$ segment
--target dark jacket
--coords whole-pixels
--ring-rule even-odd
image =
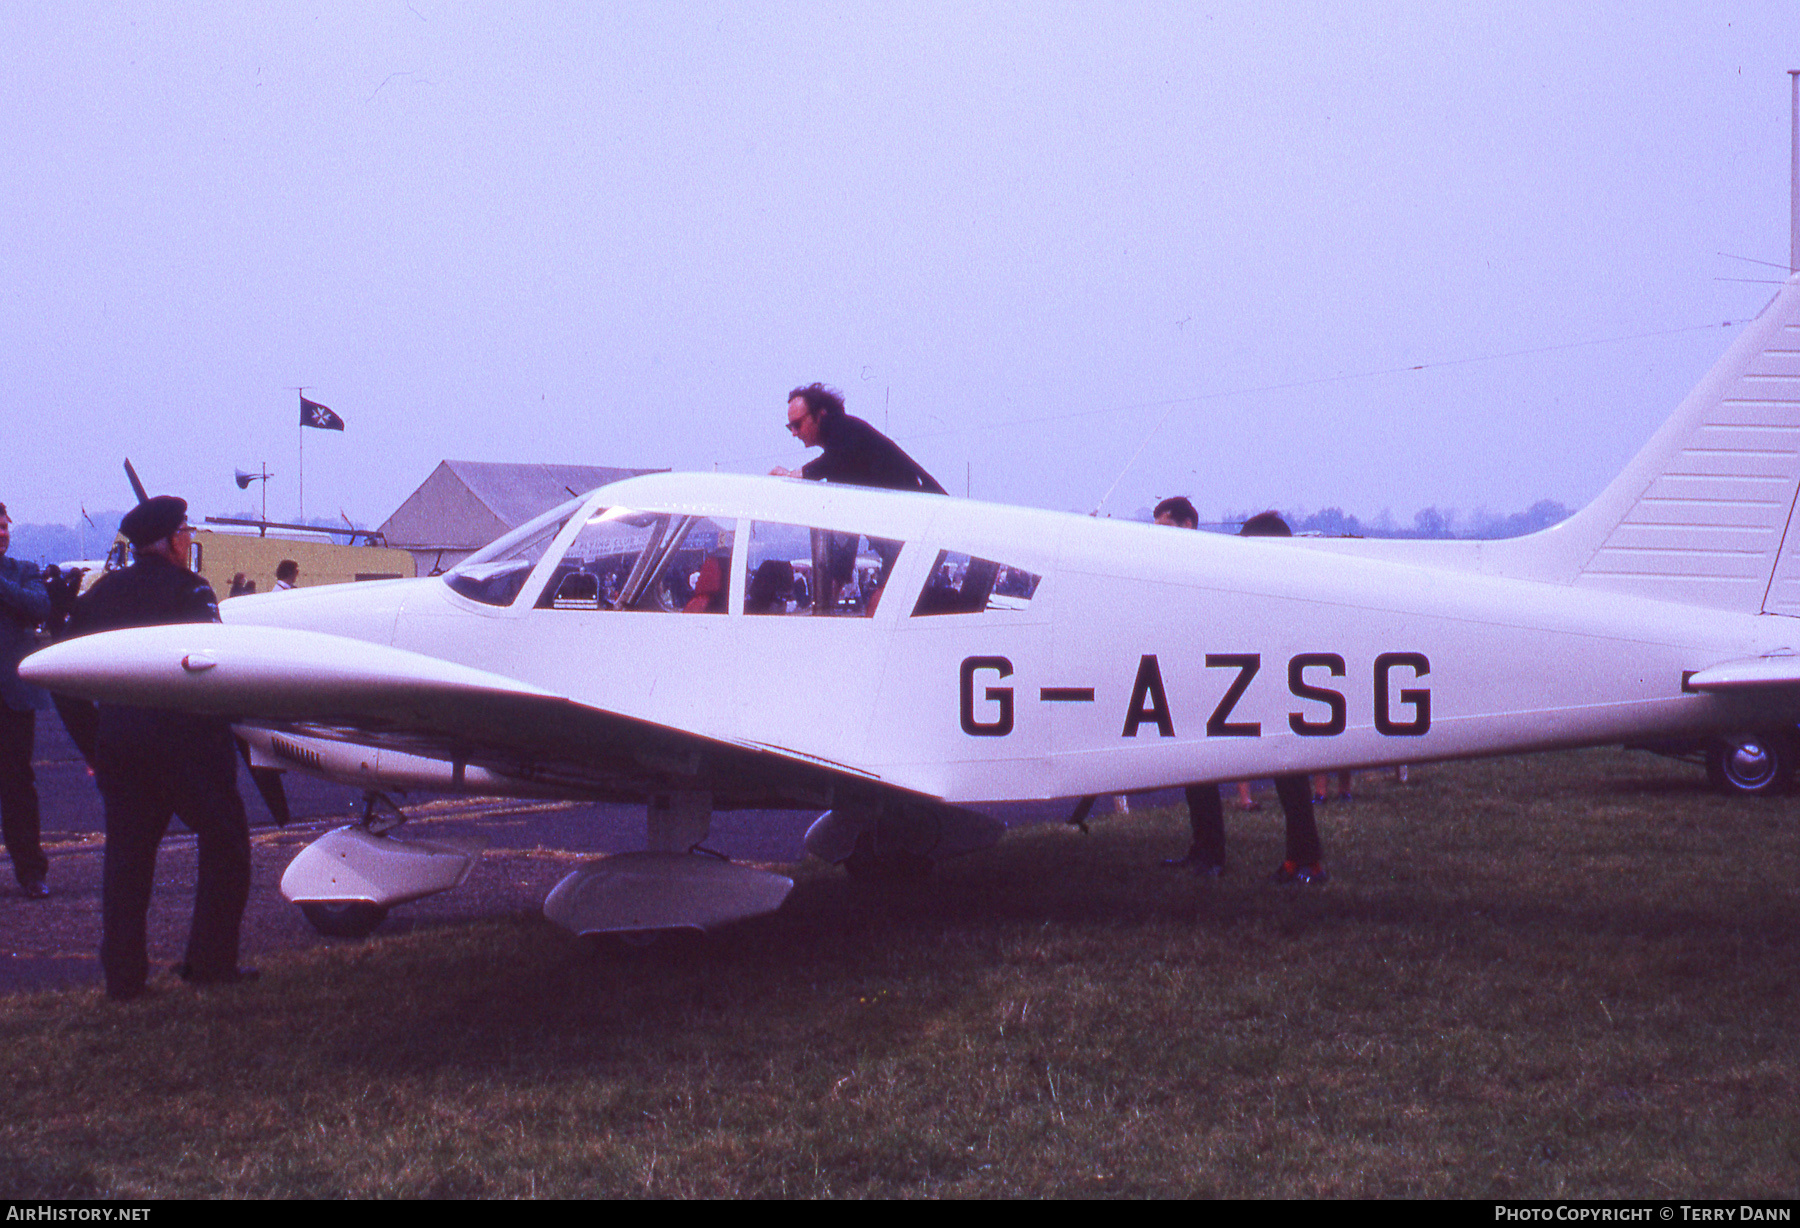
[[[78,600],[68,629],[71,637],[125,628],[187,623],[216,623],[220,621],[216,596],[200,576],[159,556],[144,553],[130,567],[104,575]],[[103,703],[99,710],[99,742],[101,746],[131,744],[141,751],[156,747],[172,754],[195,753],[216,757],[222,751],[229,767],[232,746],[229,722],[221,718],[197,716]]]
[[[50,616],[51,608],[47,590],[35,565],[0,554],[0,704],[16,711],[33,710],[47,706],[47,697],[42,691],[18,678],[18,663],[37,648],[35,628]]]
[[[888,489],[945,494],[944,488],[894,443],[863,420],[844,415],[823,419],[820,429],[821,455],[803,466],[800,473],[808,479]]]

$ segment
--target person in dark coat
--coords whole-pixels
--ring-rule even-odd
[[[899,447],[865,421],[847,415],[842,394],[819,383],[793,389],[788,400],[787,428],[804,446],[821,448],[823,453],[796,470],[776,467],[771,474],[888,489],[945,494],[944,488]]]
[[[791,390],[787,410],[787,428],[804,446],[821,448],[823,453],[796,470],[775,467],[771,474],[893,490],[946,494],[944,488],[898,446],[863,420],[846,415],[842,393],[819,382]],[[839,591],[852,580],[857,543],[854,535],[835,535],[825,571],[815,576],[814,614],[828,614],[836,610]],[[883,559],[871,593],[865,594],[864,613],[873,613],[901,546],[900,542],[870,538],[870,547]]]
[[[1317,829],[1310,781],[1304,774],[1278,775],[1274,781],[1286,823],[1286,857],[1271,877],[1277,883],[1323,884],[1328,877],[1322,865],[1322,848]],[[1191,843],[1186,855],[1169,863],[1187,866],[1202,876],[1217,876],[1225,871],[1223,811],[1217,784],[1188,785],[1186,795],[1190,813]],[[1197,530],[1198,516],[1190,501],[1179,497],[1163,501],[1153,512],[1155,523]],[[1291,530],[1278,514],[1271,511],[1249,518],[1240,529],[1239,536],[1291,536]]]
[[[171,818],[177,815],[198,837],[198,872],[193,916],[185,959],[174,970],[195,984],[223,984],[255,979],[256,970],[238,967],[240,927],[252,875],[246,814],[236,787],[236,753],[229,723],[223,719],[103,703],[99,709],[94,773],[105,805],[102,964],[109,998],[128,999],[145,994],[148,975],[146,919],[153,886],[156,855]],[[186,567],[191,537],[184,500],[163,495],[140,504],[125,516],[120,529],[134,546],[134,564],[102,577],[77,603],[69,630],[74,637],[121,628],[219,621],[217,601],[209,585]]]
[[[49,705],[47,694],[17,677],[19,661],[38,647],[34,630],[52,614],[49,594],[38,567],[6,556],[10,545],[10,520],[4,504],[0,504],[0,827],[21,892],[29,899],[42,899],[50,895],[45,881],[49,864],[41,848],[39,802],[32,765],[36,711]]]

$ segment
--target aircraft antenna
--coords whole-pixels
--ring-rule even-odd
[[[1089,516],[1099,516],[1118,485],[1135,464],[1137,460],[1149,443],[1181,402],[1171,402],[1163,414],[1146,434],[1136,450],[1106,490]]]

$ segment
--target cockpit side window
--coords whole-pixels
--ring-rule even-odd
[[[536,604],[539,609],[578,610],[627,610],[724,614],[736,521],[614,508],[601,510],[588,520],[558,563]]]
[[[758,521],[752,525],[747,556],[745,613],[757,615],[867,616],[874,614],[903,543],[852,532]]]
[[[913,616],[973,613],[997,610],[1025,609],[1035,593],[1041,577],[1024,569],[944,549],[939,553],[913,611]]]
[[[736,521],[694,518],[660,579],[659,593],[668,593],[668,604],[658,608],[672,608],[688,613],[726,613],[728,609],[731,562],[736,532]],[[685,594],[686,600],[677,604],[677,591]]]

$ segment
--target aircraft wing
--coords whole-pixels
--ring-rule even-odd
[[[638,800],[658,791],[712,791],[721,806],[829,805],[835,789],[879,784],[872,774],[783,748],[712,738],[593,707],[518,680],[402,649],[320,632],[207,623],[126,629],[65,641],[27,658],[20,675],[51,691],[116,704],[171,709],[425,755],[459,765],[474,764],[520,781],[558,785],[609,800]]]

